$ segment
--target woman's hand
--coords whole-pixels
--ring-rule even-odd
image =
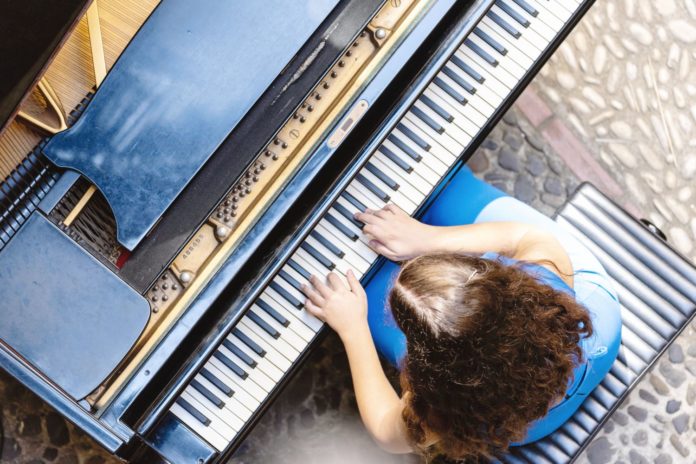
[[[370,240],[369,245],[376,252],[393,261],[402,261],[414,258],[432,251],[438,228],[420,222],[411,217],[398,207],[390,204],[377,211],[368,209],[363,213],[356,213],[355,218],[364,223],[363,232]]]
[[[344,284],[340,277],[335,273],[331,273],[327,276],[328,286],[315,276],[310,277],[311,286],[303,285],[302,289],[308,298],[305,303],[306,309],[314,316],[324,321],[332,327],[344,341],[353,333],[364,333],[367,326],[367,296],[362,286],[350,269],[347,274],[347,281],[348,285]]]

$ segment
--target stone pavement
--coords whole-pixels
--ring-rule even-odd
[[[550,215],[581,180],[590,180],[636,215],[647,217],[666,232],[672,244],[692,259],[696,258],[693,178],[696,174],[696,15],[696,0],[599,0],[488,139],[471,162],[473,169],[493,184]],[[389,456],[377,449],[362,428],[356,409],[344,352],[336,336],[328,336],[229,462],[234,463],[316,462],[335,463],[400,463],[419,462],[415,457]],[[696,397],[696,326],[691,325],[626,400],[580,458],[580,463],[696,463],[696,426],[694,408]],[[5,434],[0,460],[4,463],[98,463],[115,461],[4,373],[0,373],[0,406]]]

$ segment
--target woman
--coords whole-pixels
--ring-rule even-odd
[[[389,259],[369,281],[365,292],[354,275],[348,272],[346,285],[338,275],[330,274],[325,283],[313,276],[312,287],[305,287],[307,310],[328,323],[337,332],[346,347],[358,405],[365,426],[380,446],[393,453],[419,452],[429,457],[441,455],[456,459],[499,455],[511,445],[529,443],[551,433],[568,419],[609,370],[618,353],[621,325],[618,300],[601,265],[587,249],[550,219],[474,177],[466,167],[461,169],[426,212],[422,224],[392,205],[378,211],[369,210],[356,215],[372,248]],[[402,397],[398,396],[384,374],[375,349],[401,370]]]

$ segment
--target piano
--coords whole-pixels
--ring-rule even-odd
[[[56,69],[64,49],[77,51],[81,40],[68,38],[45,75],[60,83],[53,98],[74,109],[55,130],[11,119],[0,141],[0,156],[7,178],[0,186],[0,300],[0,365],[114,455],[131,462],[220,463],[231,455],[328,329],[304,310],[300,286],[310,276],[351,270],[366,282],[380,259],[367,245],[354,212],[393,203],[417,217],[468,158],[591,5],[591,0],[317,0],[253,2],[100,0],[89,7],[91,40],[101,35],[108,48],[93,40],[94,80],[79,76],[69,63]],[[72,35],[88,29],[81,22]]]

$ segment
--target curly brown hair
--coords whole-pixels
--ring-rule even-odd
[[[570,296],[538,281],[522,268],[523,264],[509,266],[497,261],[474,256],[448,254],[417,257],[403,265],[389,297],[389,303],[397,324],[407,337],[407,354],[402,366],[401,383],[405,398],[403,416],[412,445],[429,457],[441,455],[456,459],[494,457],[507,450],[509,444],[523,439],[527,428],[531,422],[546,415],[550,407],[564,395],[575,368],[584,358],[578,341],[593,334],[588,312]]]

